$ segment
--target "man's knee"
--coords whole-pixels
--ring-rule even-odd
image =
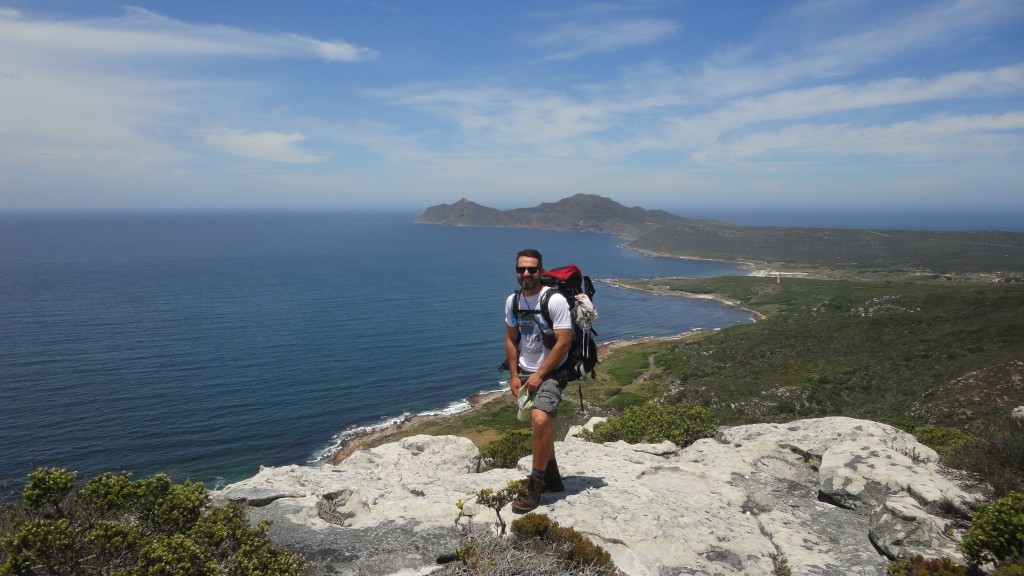
[[[551,425],[551,416],[542,410],[534,408],[531,413],[531,421],[533,429],[544,428]]]

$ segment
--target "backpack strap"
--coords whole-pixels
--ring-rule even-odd
[[[556,289],[549,288],[542,293],[539,303],[541,314],[548,328],[554,329],[552,320],[549,311],[549,301],[554,294],[558,292]]]

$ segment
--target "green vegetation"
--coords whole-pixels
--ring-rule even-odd
[[[602,573],[613,574],[617,573],[609,554],[601,548],[571,528],[563,527],[545,515],[530,513],[512,522],[512,533],[537,553],[542,553],[547,549],[553,549],[565,570],[577,570],[583,568],[596,568]]]
[[[272,545],[267,537],[268,523],[251,526],[242,506],[211,507],[205,486],[197,483],[172,484],[164,474],[134,482],[128,474],[105,474],[86,481],[79,490],[76,473],[61,469],[45,468],[31,472],[21,502],[0,507],[0,575],[123,576],[215,576],[299,575],[306,563],[297,555]]]
[[[687,446],[699,439],[714,436],[717,424],[711,417],[707,410],[700,407],[681,404],[669,405],[654,403],[628,407],[620,415],[595,425],[592,432],[584,429],[582,433],[583,438],[595,442],[608,442],[621,440],[630,443],[656,443],[668,440],[681,447]]]
[[[1015,490],[1024,489],[1024,423],[1009,416],[1005,416],[990,423],[987,429],[971,435],[944,456],[947,464],[958,469],[973,471],[993,487],[995,496],[1005,495]]]
[[[481,451],[484,469],[499,468],[515,468],[520,459],[531,454],[531,445],[532,433],[527,430],[515,430],[510,432],[497,441],[489,445]]]
[[[659,280],[656,284],[671,291],[690,292],[709,288],[768,316],[768,320],[683,341],[662,343],[648,348],[654,367],[649,384],[667,390],[667,399],[703,405],[727,424],[789,420],[812,416],[838,415],[959,428],[974,428],[1002,416],[1024,401],[1024,393],[1007,377],[1022,370],[1020,360],[1024,351],[1024,286],[1005,284],[953,285],[806,280],[745,277],[725,277],[708,280]]]
[[[970,528],[959,546],[967,561],[974,565],[979,565],[991,562],[1013,564],[1024,564],[1024,492],[1015,492],[988,505],[983,505],[975,514]]]
[[[946,231],[866,230],[810,228],[748,227],[708,223],[686,223],[662,226],[637,239],[631,246],[641,250],[698,258],[761,262],[780,268],[825,267],[857,272],[863,275],[881,272],[906,274],[939,274],[992,273],[1004,278],[1020,281],[1024,272],[1024,234],[986,231]]]

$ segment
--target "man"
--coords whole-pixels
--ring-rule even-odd
[[[538,506],[543,492],[559,492],[563,489],[555,458],[552,418],[556,417],[561,400],[564,381],[560,384],[559,369],[567,358],[572,339],[572,323],[569,304],[557,291],[548,298],[548,310],[552,325],[548,326],[541,312],[541,299],[544,292],[552,289],[543,285],[539,279],[543,272],[542,255],[537,250],[523,249],[516,256],[516,276],[521,289],[508,297],[505,304],[506,331],[505,348],[510,374],[509,378],[511,393],[518,398],[522,394],[532,394],[533,404],[530,416],[532,431],[532,471],[528,479],[527,494],[511,504],[515,513],[529,512]],[[513,305],[518,298],[518,307]]]

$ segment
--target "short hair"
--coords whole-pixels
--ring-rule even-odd
[[[538,262],[539,267],[543,268],[543,260],[542,256],[540,252],[534,249],[530,248],[526,248],[519,251],[516,256],[516,260],[517,264],[520,257],[536,258]]]

